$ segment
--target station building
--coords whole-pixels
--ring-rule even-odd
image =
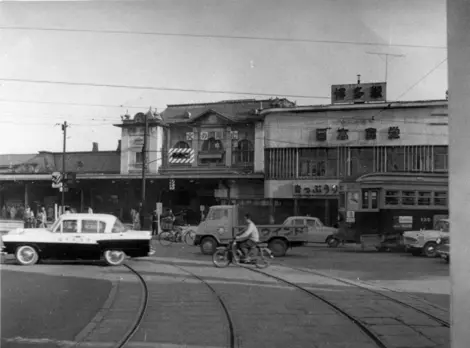
[[[70,152],[66,154],[66,171],[75,173],[76,179],[66,194],[66,203],[81,211],[90,206],[96,211],[115,214],[125,221],[130,219],[130,208],[136,208],[141,198],[141,183],[145,121],[148,125],[146,157],[146,205],[151,211],[159,201],[176,212],[188,208],[198,220],[201,206],[206,208],[215,204],[238,204],[243,211],[251,212],[259,224],[280,223],[290,215],[317,215],[327,226],[336,223],[339,213],[360,218],[360,212],[382,212],[397,225],[395,213],[413,207],[431,211],[447,208],[448,180],[448,120],[446,100],[387,102],[381,95],[373,100],[341,100],[341,86],[332,88],[332,103],[327,105],[299,106],[287,99],[243,100],[170,105],[159,114],[150,112],[122,116],[122,122],[114,125],[122,129],[117,151],[98,151],[96,144],[91,152]],[[60,191],[51,187],[51,172],[62,170],[62,153],[40,152],[32,155],[0,155],[0,206],[16,202],[32,206],[60,203]],[[385,87],[383,83],[345,86],[346,91],[360,87],[371,91]]]

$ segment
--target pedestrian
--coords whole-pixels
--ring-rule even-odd
[[[34,224],[34,212],[29,208],[31,207],[27,206],[26,207],[23,218],[25,224],[25,228],[31,228],[35,227]]]
[[[93,209],[90,207],[88,207],[88,214],[93,214]]]
[[[5,205],[3,205],[2,210],[2,214],[1,212],[2,218],[2,219],[6,219],[7,217],[7,210]]]
[[[45,208],[44,206],[40,208],[40,212],[38,214],[38,219],[39,227],[42,228],[46,228],[47,226],[47,213]]]
[[[140,221],[139,216],[139,215],[134,209],[133,226],[133,230],[137,231],[141,229]]]
[[[17,218],[16,217],[17,211],[14,205],[13,205],[11,206],[10,207],[10,211],[9,209],[10,214],[10,218],[13,219]]]
[[[141,201],[139,204],[138,213],[140,225],[140,227],[143,231],[144,226],[145,216],[144,211],[143,204]]]
[[[154,210],[152,214],[152,235],[157,235],[159,234],[158,227],[158,215],[156,210]]]

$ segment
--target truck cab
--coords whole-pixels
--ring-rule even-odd
[[[195,245],[199,245],[202,253],[208,255],[212,255],[218,246],[227,245],[234,237],[242,232],[246,228],[243,216],[239,214],[239,210],[237,205],[219,205],[210,207],[210,209],[205,220],[200,223],[196,232]],[[268,247],[275,257],[284,256],[289,248],[304,245],[308,242],[308,227],[305,220],[303,225],[297,224],[298,221],[289,218],[281,225],[256,225],[259,232],[260,242],[268,243]]]

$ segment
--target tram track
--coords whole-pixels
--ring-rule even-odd
[[[444,327],[450,328],[450,323],[428,312],[410,304],[399,300],[391,296],[385,294],[380,291],[371,288],[366,286],[360,285],[354,282],[339,278],[327,275],[313,270],[294,267],[290,266],[282,265],[282,266],[287,268],[305,273],[312,274],[318,276],[351,286],[364,290],[387,299],[395,303],[411,309],[422,314],[435,321]],[[389,289],[385,289],[383,290],[392,291]]]
[[[261,274],[265,276],[276,280],[280,282],[295,288],[324,303],[348,319],[352,322],[367,336],[380,348],[389,348],[381,339],[364,324],[358,319],[354,317],[348,313],[332,302],[326,299],[322,296],[315,293],[297,284],[280,277],[252,268],[244,266],[240,266],[253,272]]]
[[[132,326],[125,335],[115,346],[115,348],[123,348],[130,344],[133,338],[138,331],[143,323],[146,312],[149,305],[149,289],[146,281],[139,271],[127,264],[123,265],[138,278],[142,286],[143,296],[136,320]],[[229,332],[229,347],[234,348],[239,346],[236,336],[233,321],[228,308],[221,296],[217,292],[213,286],[196,274],[180,266],[173,263],[167,263],[171,266],[184,272],[207,287],[219,304],[226,318]],[[147,262],[154,263],[151,260]]]

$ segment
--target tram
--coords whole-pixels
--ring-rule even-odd
[[[369,237],[375,237],[380,240],[380,245],[374,245],[379,249],[401,244],[403,232],[411,230],[432,229],[436,222],[443,218],[448,218],[448,173],[369,173],[341,182],[339,189],[340,194],[339,203],[339,230],[336,236],[337,241],[363,243]]]

